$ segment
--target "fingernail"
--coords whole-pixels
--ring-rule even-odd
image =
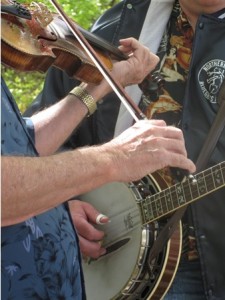
[[[96,224],[102,225],[106,224],[101,221],[103,218],[108,218],[108,217],[102,214],[99,214],[96,218]]]

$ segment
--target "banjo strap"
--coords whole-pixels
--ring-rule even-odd
[[[218,98],[218,103],[220,106],[217,114],[208,134],[203,146],[199,155],[196,163],[196,167],[197,171],[204,170],[207,163],[224,128],[225,126],[225,80],[224,80],[219,91]],[[165,245],[168,241],[177,227],[179,222],[184,214],[188,206],[184,206],[176,211],[169,219],[166,224],[160,232],[151,249],[149,254],[148,261],[149,265],[154,257],[155,258],[163,249]]]

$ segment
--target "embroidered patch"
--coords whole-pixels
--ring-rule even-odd
[[[216,98],[221,85],[225,77],[225,61],[217,59],[213,59],[215,60],[211,60],[205,64],[203,66],[200,70],[198,75],[198,79],[201,90],[205,98],[211,102],[212,103],[216,103],[217,99]]]

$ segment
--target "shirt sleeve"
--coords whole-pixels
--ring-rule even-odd
[[[32,118],[25,117],[23,118],[26,125],[27,130],[29,134],[32,139],[34,144],[35,144],[35,134],[34,125],[31,119]]]

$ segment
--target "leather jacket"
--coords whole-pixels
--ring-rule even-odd
[[[225,79],[225,19],[220,20],[212,15],[201,15],[197,23],[194,42],[192,60],[183,105],[182,128],[185,137],[188,155],[192,160],[196,160],[209,130],[220,106],[215,102],[207,100],[209,89],[214,87],[207,80],[210,73],[214,73],[215,77],[210,77],[211,80],[216,80],[216,70]],[[225,240],[223,235],[225,226],[224,188],[207,196],[191,205],[196,232],[197,244],[201,263],[205,294],[207,299],[225,299]],[[92,30],[96,34],[117,45],[120,38],[132,36],[138,38],[150,1],[146,0],[125,0],[115,6],[98,19]],[[72,147],[105,142],[112,138],[119,109],[121,103],[114,94],[109,94],[99,106],[95,114],[83,122],[80,127],[68,141],[67,146]],[[53,68],[47,75],[44,91],[36,100],[37,107],[44,106],[49,103],[49,99],[56,101],[68,93],[73,88],[75,83],[73,79],[69,79],[67,75],[61,71]],[[223,130],[219,141],[211,157],[207,167],[214,165],[224,160],[225,154],[225,131]],[[51,82],[56,83],[53,89]]]

